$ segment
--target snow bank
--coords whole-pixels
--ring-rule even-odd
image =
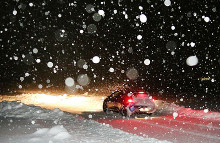
[[[107,124],[101,124],[95,121],[91,120],[87,120],[77,115],[71,115],[61,111],[59,109],[55,109],[52,111],[44,109],[34,106],[29,106],[21,103],[13,102],[4,102],[6,101],[0,103],[0,138],[1,142],[8,143],[21,143],[25,142],[32,143],[72,143],[79,142],[100,143],[106,142],[108,143],[135,142],[160,143],[166,143],[169,141],[162,141],[152,138],[145,138],[116,129]]]
[[[55,126],[51,128],[46,128],[38,129],[37,131],[30,135],[29,143],[30,142],[42,142],[47,141],[52,143],[54,141],[59,141],[59,142],[63,140],[67,140],[71,138],[71,136],[67,130],[62,126],[64,125],[59,125]]]
[[[67,116],[63,116],[64,112],[58,109],[51,110],[43,109],[41,107],[30,105],[26,105],[22,103],[18,103],[14,101],[10,102],[9,102],[4,101],[0,103],[0,116],[9,117],[25,118],[38,119],[52,119],[67,118]]]
[[[196,118],[210,120],[220,120],[220,113],[218,112],[216,112],[208,111],[208,109],[202,110],[194,110],[190,108],[185,108],[184,106],[180,106],[173,103],[164,102],[164,101],[159,100],[157,101],[156,102],[158,110],[159,113],[166,114],[173,114],[174,118],[179,116],[180,117],[184,116]]]

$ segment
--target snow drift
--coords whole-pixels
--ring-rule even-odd
[[[216,120],[220,121],[220,113],[218,112],[209,111],[208,109],[200,110],[194,110],[190,108],[185,108],[184,106],[180,106],[173,103],[170,103],[159,100],[158,100],[154,102],[156,102],[157,108],[159,114],[173,114],[174,119],[175,118],[179,116],[179,117],[183,117],[183,116],[187,117],[191,117],[196,118],[210,120]]]
[[[1,121],[0,130],[0,138],[1,142],[8,143],[21,143],[25,142],[34,143],[60,143],[83,142],[92,142],[96,143],[111,142],[143,142],[154,143],[156,142],[165,143],[169,141],[161,141],[156,139],[150,138],[145,138],[122,131],[118,129],[115,129],[107,124],[101,124],[97,122],[92,120],[88,120],[84,119],[77,115],[72,115],[64,112],[58,109],[50,110],[43,109],[40,107],[26,105],[22,103],[12,102],[7,102],[5,101],[0,103],[0,123]]]

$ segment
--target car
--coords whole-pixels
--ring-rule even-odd
[[[153,99],[152,96],[148,95],[150,94],[144,91],[131,92],[127,92],[125,93],[121,90],[117,91],[116,91],[107,97],[103,102],[103,110],[104,112],[109,113],[109,111],[114,111],[119,112],[122,116],[126,116],[129,117],[133,114],[136,113],[145,113],[149,115],[150,115],[156,111],[156,107]]]

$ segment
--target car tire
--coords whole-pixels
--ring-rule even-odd
[[[121,115],[127,117],[128,116],[127,111],[127,109],[123,106],[122,108],[121,106],[120,113]]]
[[[103,111],[106,112],[108,111],[107,103],[104,101],[103,104]]]

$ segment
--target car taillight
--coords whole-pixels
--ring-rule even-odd
[[[128,103],[132,103],[134,101],[132,99],[128,99]]]
[[[137,93],[141,94],[146,93],[144,91],[140,91]]]
[[[132,98],[126,98],[124,101],[125,104],[127,105],[131,103],[135,103],[134,102]]]

